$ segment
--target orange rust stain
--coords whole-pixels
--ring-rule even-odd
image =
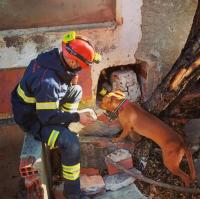
[[[82,102],[83,101],[90,101],[92,98],[92,82],[91,73],[91,69],[87,69],[89,70],[83,70],[79,73],[79,77],[78,84],[82,86],[83,92]]]
[[[25,70],[24,68],[19,68],[15,69],[10,69],[0,70],[0,92],[1,90],[0,97],[0,113],[11,113],[12,111],[10,100],[11,93],[14,88],[16,85],[20,80]]]

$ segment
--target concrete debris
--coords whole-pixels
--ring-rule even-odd
[[[116,191],[109,191],[95,197],[92,199],[123,199],[121,198],[126,199],[146,199],[148,198],[144,196],[138,189],[135,185],[136,184],[132,184],[124,188],[120,189]]]
[[[136,73],[132,70],[119,70],[114,72],[113,72],[111,76],[112,88],[114,90],[119,90],[123,91],[126,95],[127,99],[128,99],[131,101],[139,101],[137,100],[141,97],[141,93],[139,83],[138,84]]]
[[[118,162],[122,160],[131,158],[132,156],[128,150],[122,149],[118,149],[120,150],[117,150],[109,154],[107,157],[111,159],[115,162]]]
[[[103,177],[105,184],[106,191],[107,190],[109,190],[114,191],[120,189],[120,188],[125,187],[129,185],[135,181],[135,178],[132,177],[125,173],[118,173],[120,174],[116,174],[111,176],[105,176]]]
[[[127,169],[129,169],[133,168],[133,163],[132,156],[128,150],[123,149],[119,149],[113,152],[106,156],[111,159],[115,162],[119,163],[122,166]],[[107,170],[109,175],[113,175],[117,173],[120,173],[121,171],[117,169],[117,168],[107,161],[106,162]]]

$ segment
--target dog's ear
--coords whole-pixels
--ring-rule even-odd
[[[121,97],[125,98],[126,96],[121,90],[117,90],[116,89],[115,94],[120,96]]]

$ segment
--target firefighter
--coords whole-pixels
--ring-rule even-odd
[[[56,147],[60,147],[61,153],[62,171],[64,182],[64,196],[68,199],[73,199],[88,198],[80,193],[80,145],[77,136],[66,127],[72,122],[78,122],[78,121],[84,125],[88,125],[95,120],[93,119],[88,112],[78,113],[77,110],[82,94],[82,89],[77,83],[77,73],[82,69],[87,69],[93,63],[99,63],[101,57],[95,50],[92,44],[86,38],[79,36],[74,32],[65,33],[62,43],[62,50],[61,52],[56,48],[50,51],[39,54],[36,59],[33,59],[28,66],[20,82],[16,86],[12,93],[12,107],[15,121],[25,132],[30,133],[37,139],[47,144],[52,149]]]

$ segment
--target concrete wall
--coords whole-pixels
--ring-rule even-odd
[[[167,73],[178,57],[185,43],[189,33],[192,23],[194,15],[197,5],[197,0],[164,0],[144,0],[143,5],[141,9],[142,17],[142,23],[141,27],[142,31],[142,38],[139,44],[136,54],[136,58],[143,61],[147,63],[147,97],[150,95],[157,85]]]

